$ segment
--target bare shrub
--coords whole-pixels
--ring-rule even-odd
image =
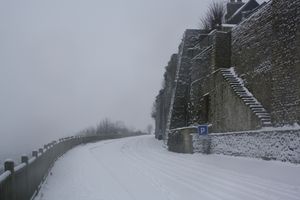
[[[205,15],[200,19],[201,23],[201,28],[205,30],[210,31],[215,29],[222,25],[223,21],[224,23],[225,7],[223,1],[216,1],[216,0],[212,2],[208,8],[208,9]]]

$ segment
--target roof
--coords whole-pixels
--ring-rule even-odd
[[[239,8],[227,21],[227,23],[231,24],[235,24],[239,23],[242,19],[242,12],[249,11],[250,11],[258,7],[259,5],[259,3],[255,0],[249,0],[249,1]]]

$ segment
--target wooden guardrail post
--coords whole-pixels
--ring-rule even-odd
[[[38,151],[32,151],[32,156],[34,157],[38,157]]]
[[[21,158],[21,162],[26,164],[25,173],[25,178],[26,186],[25,184],[26,191],[26,195],[25,199],[30,199],[30,190],[29,185],[30,185],[29,181],[28,166],[29,159],[27,155],[22,155]]]
[[[15,176],[14,173],[14,161],[12,160],[9,160],[5,161],[4,165],[5,171],[10,171],[11,173],[9,182],[9,186],[7,188],[8,192],[7,190],[8,198],[11,200],[16,200],[15,191],[16,193],[15,189],[14,176]]]

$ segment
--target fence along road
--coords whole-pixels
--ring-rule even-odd
[[[6,160],[4,164],[4,172],[0,176],[0,200],[28,200],[35,196],[39,190],[42,182],[45,178],[56,160],[59,157],[69,150],[78,145],[97,141],[101,140],[121,138],[121,137],[134,136],[132,135],[117,134],[115,135],[91,136],[89,137],[79,137],[81,136],[63,138],[58,141],[54,141],[48,144],[41,148],[37,151],[32,151],[32,157],[24,156],[21,157],[22,163],[16,166],[12,160]]]

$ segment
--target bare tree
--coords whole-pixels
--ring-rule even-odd
[[[157,109],[157,104],[156,100],[153,104],[151,114],[151,116],[155,121]]]
[[[210,31],[217,28],[217,27],[221,26],[224,21],[225,9],[224,4],[222,1],[218,1],[214,0],[210,5],[204,17],[201,18],[201,28],[205,30]]]
[[[146,129],[147,133],[150,135],[152,133],[153,129],[153,125],[149,124]]]
[[[136,131],[134,127],[129,128],[121,121],[111,121],[110,119],[106,118],[99,122],[99,124],[95,127],[90,127],[83,130],[78,133],[78,135],[90,136],[101,135],[113,135],[118,134],[130,136],[128,135],[138,135],[145,134],[147,133],[137,130]]]

